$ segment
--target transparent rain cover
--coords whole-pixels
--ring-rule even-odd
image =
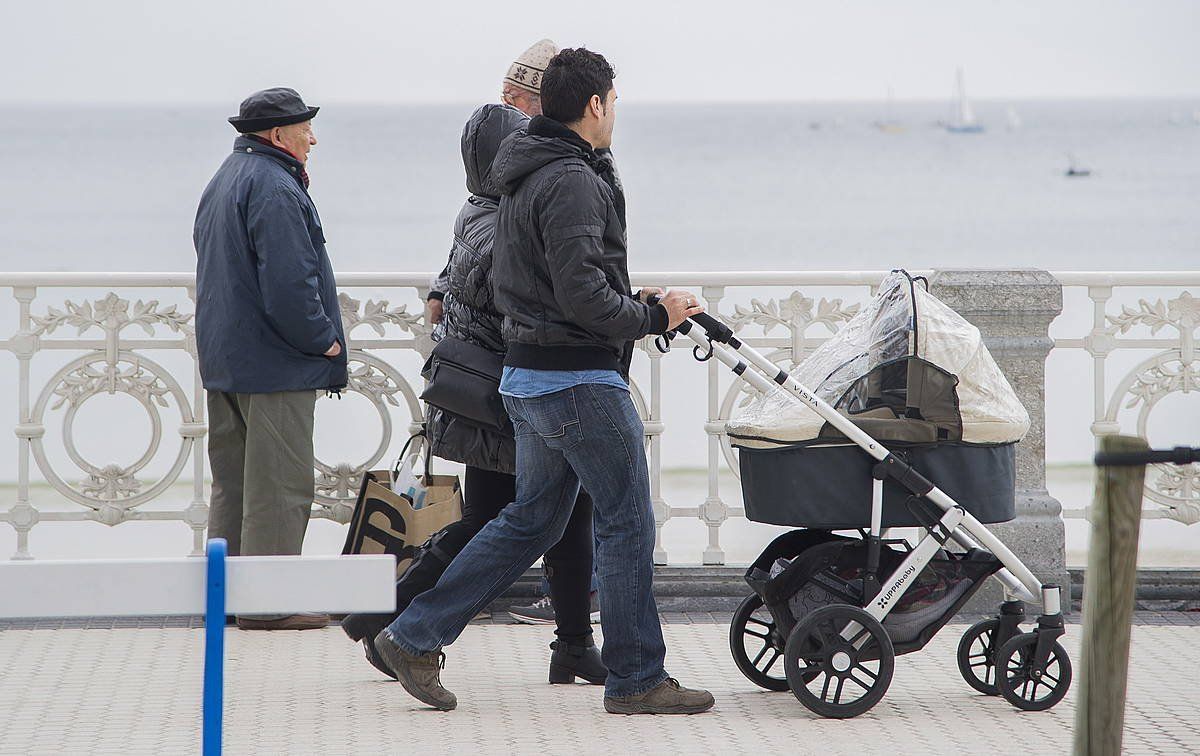
[[[964,442],[991,444],[1018,441],[1030,427],[1027,413],[982,342],[978,329],[915,283],[903,271],[895,271],[882,280],[876,296],[840,330],[789,372],[797,381],[842,411],[861,405],[847,392],[862,378],[880,365],[915,355],[957,377]],[[753,399],[727,423],[727,432],[741,445],[800,443],[817,438],[825,421],[806,405],[779,389]]]
[[[913,323],[912,282],[902,273],[892,273],[882,282],[878,294],[836,334],[820,346],[791,373],[801,384],[811,387],[824,400],[835,405],[855,382],[879,365],[911,355],[913,344]]]
[[[878,365],[910,355],[913,343],[912,332],[913,319],[912,284],[906,275],[897,272],[888,275],[881,284],[877,295],[837,333],[821,345],[791,371],[791,375],[827,402],[835,405],[852,385]],[[759,437],[768,429],[789,429],[788,439],[773,432],[766,435],[781,441],[802,440],[815,437],[824,421],[814,412],[782,391],[777,390],[758,397],[727,423],[727,431],[734,436]]]

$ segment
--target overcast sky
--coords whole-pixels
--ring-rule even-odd
[[[547,36],[564,46],[585,45],[606,55],[618,70],[618,88],[625,102],[882,99],[890,85],[897,99],[948,97],[956,65],[964,65],[970,92],[976,99],[1057,96],[1200,96],[1200,0],[953,1],[900,0],[665,2],[645,0],[575,4],[562,0],[444,1],[296,0],[281,2],[78,0],[39,3],[4,0],[0,18],[0,101],[133,103],[180,102],[237,102],[248,92],[269,86],[292,85],[312,102],[473,102],[494,97],[507,64],[528,44]]]

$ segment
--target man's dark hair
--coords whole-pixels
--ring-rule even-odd
[[[581,47],[573,49],[563,49],[549,61],[541,83],[542,112],[545,116],[563,123],[573,123],[581,118],[591,97],[596,94],[603,102],[612,86],[615,72],[604,56]]]

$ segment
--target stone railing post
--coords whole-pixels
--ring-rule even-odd
[[[981,330],[987,347],[1031,416],[1031,429],[1016,451],[1016,520],[990,527],[1043,582],[1061,585],[1064,609],[1069,609],[1070,581],[1065,564],[1065,536],[1061,504],[1047,492],[1045,472],[1045,361],[1054,344],[1048,333],[1049,325],[1062,311],[1062,286],[1049,272],[1029,269],[1025,270],[937,270],[931,279],[931,292]],[[967,610],[993,612],[1003,595],[998,583],[991,581],[968,605]]]

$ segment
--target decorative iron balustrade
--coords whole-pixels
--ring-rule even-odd
[[[192,306],[195,286],[191,274],[130,273],[0,274],[0,287],[10,288],[17,305],[15,333],[0,345],[17,360],[18,441],[16,499],[0,515],[17,533],[16,559],[30,558],[29,533],[41,523],[90,520],[114,526],[127,521],[168,520],[185,522],[194,531],[194,554],[202,551],[207,515],[204,394],[196,367]],[[1093,326],[1087,334],[1054,340],[1054,349],[1085,350],[1094,360],[1094,435],[1123,431],[1145,435],[1150,414],[1166,396],[1200,391],[1200,359],[1196,347],[1200,302],[1186,287],[1200,288],[1200,272],[1067,273],[1054,274],[1065,288],[1085,287],[1093,306]],[[420,428],[419,365],[432,347],[422,304],[430,280],[427,274],[352,273],[339,275],[341,312],[349,337],[349,391],[369,400],[379,418],[379,442],[364,459],[315,461],[316,498],[312,516],[347,523],[362,473],[383,463],[396,438]],[[636,284],[681,286],[700,291],[709,311],[720,315],[747,341],[786,368],[795,364],[857,312],[886,271],[783,273],[646,273],[633,276]],[[721,489],[721,471],[727,467],[737,474],[736,456],[723,432],[725,419],[748,398],[749,385],[719,369],[715,362],[690,369],[706,374],[707,493],[700,504],[669,504],[662,489],[662,439],[664,432],[662,355],[648,338],[641,343],[631,389],[646,426],[655,519],[658,527],[655,561],[667,563],[661,527],[674,518],[697,518],[708,528],[708,543],[700,557],[705,564],[722,564],[721,525],[745,511],[728,503]],[[75,418],[91,397],[122,394],[138,402],[149,417],[151,433],[145,452],[130,465],[86,458],[79,450]],[[1147,477],[1147,517],[1200,522],[1200,465],[1153,471]],[[31,500],[34,466],[42,481],[78,509],[42,511]],[[157,506],[165,491],[183,480],[190,466],[191,501],[185,508]],[[1108,359],[1119,350],[1142,350],[1148,353],[1133,369],[1115,377]],[[170,370],[148,354],[184,355],[188,369]],[[1149,288],[1162,294],[1134,300],[1113,294]],[[34,386],[34,362],[51,376]],[[1065,517],[1086,517],[1086,508],[1068,508]],[[154,299],[136,294],[166,291]],[[178,449],[166,440],[178,433]]]
[[[1196,341],[1200,327],[1200,300],[1184,287],[1200,288],[1200,273],[1072,273],[1055,274],[1065,288],[1085,287],[1092,306],[1092,328],[1083,336],[1055,339],[1055,349],[1082,349],[1093,358],[1093,422],[1090,429],[1095,437],[1123,432],[1147,438],[1148,422],[1163,399],[1175,394],[1200,393],[1200,350]],[[1152,465],[1146,472],[1144,518],[1172,519],[1188,525],[1200,522],[1200,464],[1184,466]],[[1114,373],[1109,360],[1115,353],[1134,350],[1143,357],[1131,369]],[[1119,293],[1148,287],[1155,289],[1154,295],[1139,297],[1135,303]],[[1196,434],[1200,434],[1200,396],[1197,396],[1191,417]],[[1064,511],[1064,516],[1087,516],[1087,507]]]

